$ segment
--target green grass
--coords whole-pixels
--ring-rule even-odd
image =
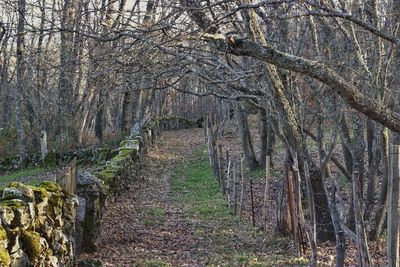
[[[37,168],[26,169],[17,171],[16,172],[8,173],[4,175],[0,176],[0,185],[6,186],[8,183],[13,182],[18,182],[23,180],[21,179],[28,176],[32,176],[40,174],[45,173],[51,170],[51,169],[41,167],[37,167]],[[36,185],[42,181],[35,180],[31,180],[26,184],[32,185]]]
[[[218,183],[213,176],[208,160],[205,148],[203,147],[202,149],[196,152],[191,160],[185,165],[181,164],[175,171],[175,174],[172,185],[173,198],[178,202],[187,204],[187,211],[189,215],[205,221],[210,221],[216,219],[234,222],[237,222],[237,218],[232,215],[226,206],[226,201],[220,190]]]
[[[205,266],[303,266],[308,264],[308,260],[304,258],[289,255],[286,251],[282,251],[281,246],[291,241],[277,239],[275,243],[271,241],[271,248],[263,243],[263,233],[259,232],[258,229],[244,223],[239,224],[237,217],[232,215],[231,211],[227,208],[225,196],[221,193],[217,182],[213,175],[208,161],[206,148],[202,147],[200,150],[196,151],[192,157],[188,162],[179,164],[176,169],[172,181],[171,188],[173,200],[183,206],[183,209],[185,213],[195,225],[193,232],[194,236],[201,240],[197,246],[206,250],[202,256],[206,259]]]

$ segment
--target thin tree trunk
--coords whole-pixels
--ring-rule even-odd
[[[353,187],[352,185],[353,195],[354,212],[355,222],[355,226],[357,238],[358,263],[360,267],[372,266],[372,262],[371,257],[369,253],[367,236],[366,235],[364,223],[363,219],[362,204],[361,188],[360,173],[355,171],[353,175]]]
[[[310,226],[309,235],[309,239],[311,251],[311,257],[310,264],[312,267],[316,267],[317,265],[317,234],[316,217],[315,206],[314,197],[314,193],[312,189],[311,178],[310,180],[309,170],[307,162],[304,162],[304,171],[307,190],[309,206]]]
[[[243,152],[247,162],[248,168],[249,166],[250,171],[254,171],[259,165],[256,158],[253,147],[252,141],[248,124],[248,120],[246,112],[243,107],[239,104],[238,103],[236,107],[237,123],[239,128],[242,147]]]
[[[340,213],[338,209],[338,200],[336,196],[337,192],[337,188],[334,182],[329,182],[331,183],[325,182],[325,188],[328,199],[330,211],[335,232],[336,240],[336,267],[343,267],[344,265],[346,246],[344,229],[343,231],[342,227],[342,223],[341,221],[345,218],[341,218]]]
[[[26,134],[24,124],[24,113],[22,109],[23,105],[24,90],[24,77],[25,67],[23,62],[24,54],[24,40],[25,18],[26,4],[25,0],[18,0],[18,11],[19,15],[18,24],[17,49],[16,70],[17,79],[16,90],[17,90],[16,94],[17,96],[15,109],[16,119],[16,127],[18,139],[20,159],[19,165],[22,167],[26,167],[28,159],[27,142],[26,138]]]

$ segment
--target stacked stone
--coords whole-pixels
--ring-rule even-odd
[[[0,201],[0,266],[72,266],[75,258],[75,238],[76,214],[78,203],[78,199],[76,196],[64,194],[58,185],[50,182],[45,182],[37,187],[29,186],[19,183],[12,183],[2,191],[2,197]]]

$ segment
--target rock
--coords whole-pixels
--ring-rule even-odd
[[[10,207],[6,206],[0,206],[0,218],[3,225],[7,227],[11,227],[10,226],[14,218],[14,213],[12,209]]]
[[[17,188],[14,187],[4,188],[2,198],[5,199],[19,199],[23,200],[32,201],[34,198],[34,194],[33,190],[27,187]]]
[[[13,228],[17,228],[25,229],[29,228],[32,223],[34,218],[34,214],[31,214],[31,209],[29,208],[29,204],[27,205],[24,203],[26,206],[23,206],[15,208],[14,213],[14,219],[12,222],[11,227]]]
[[[103,262],[99,259],[84,259],[86,260],[82,260],[78,263],[78,267],[101,267],[103,266]]]
[[[29,266],[30,263],[28,255],[22,250],[18,250],[17,252],[10,254],[11,262],[10,266],[12,267],[16,267]]]
[[[104,182],[89,172],[83,171],[84,172],[78,171],[77,176],[77,185],[80,187],[82,187],[95,184],[95,185],[99,186],[103,186],[104,184]]]
[[[106,202],[106,192],[104,182],[88,172],[78,172],[77,191],[81,205],[78,209],[76,231],[76,248],[78,252],[94,252],[97,248],[97,241],[100,235],[101,219]]]
[[[40,187],[34,187],[25,185],[18,183],[12,183],[9,187],[4,190],[4,198],[0,200],[0,266],[14,266],[18,267],[23,266],[73,266],[73,259],[75,258],[74,241],[75,222],[78,203],[78,197],[64,194],[59,186],[53,183],[46,182]]]
[[[48,267],[57,267],[62,266],[59,262],[58,258],[54,256],[48,256],[48,258],[46,258],[45,262],[45,266]]]

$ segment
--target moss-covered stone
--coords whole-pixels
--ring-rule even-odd
[[[11,262],[10,254],[9,253],[6,249],[2,248],[0,248],[0,266],[9,266]]]
[[[48,197],[48,193],[46,189],[47,188],[26,185],[19,182],[11,182],[8,186],[8,188],[15,188],[24,190],[20,192],[33,192],[33,196],[29,196],[30,198],[34,197],[36,202],[39,202]],[[45,187],[49,188],[49,187],[53,189],[53,190],[57,190],[56,189],[52,184],[51,182],[44,182],[45,186]],[[6,197],[2,199],[11,199],[14,197],[10,196],[6,196]],[[49,183],[48,185],[46,184]]]
[[[12,209],[17,208],[21,208],[26,207],[27,203],[21,200],[17,199],[1,199],[0,202],[0,206],[6,206],[11,208]]]
[[[41,252],[40,236],[38,232],[27,231],[22,234],[23,245],[25,248],[27,253],[30,260],[33,261],[38,258]]]
[[[36,203],[41,202],[49,196],[49,195],[46,189],[42,187],[33,187],[32,190],[33,188]]]
[[[47,181],[43,182],[38,186],[45,189],[49,192],[57,193],[61,192],[61,187],[57,184],[52,182]]]
[[[53,193],[49,199],[48,202],[48,209],[50,213],[51,216],[55,217],[59,215],[62,211],[62,207],[64,202],[63,196],[61,194],[57,194]]]
[[[28,187],[24,184],[19,182],[12,182],[8,184],[8,187],[19,188],[23,188]]]
[[[6,240],[7,238],[7,234],[3,226],[0,224],[0,241],[2,240]]]

